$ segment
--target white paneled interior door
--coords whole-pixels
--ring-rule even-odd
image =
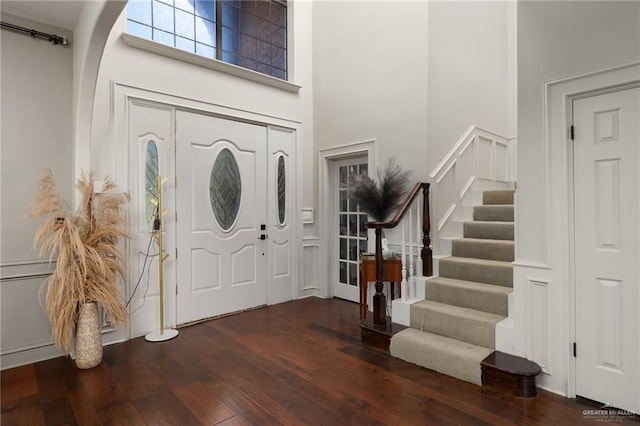
[[[575,133],[574,152],[576,322],[576,394],[611,406],[636,412],[640,412],[640,318],[639,311],[640,250],[640,173],[640,87],[576,100],[573,105]]]
[[[260,239],[266,225],[267,186],[266,171],[267,127],[186,112],[178,111],[176,115],[176,139],[177,211],[178,323],[184,323],[267,304],[266,240]]]

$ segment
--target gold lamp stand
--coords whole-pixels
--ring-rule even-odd
[[[149,342],[158,342],[170,340],[178,335],[178,330],[164,327],[164,299],[163,276],[163,263],[170,255],[164,252],[163,247],[163,217],[168,213],[162,209],[162,186],[167,179],[162,180],[160,175],[157,179],[158,195],[157,206],[159,214],[158,217],[159,224],[157,229],[153,231],[152,236],[156,239],[158,247],[159,283],[159,295],[160,327],[158,331],[150,332],[145,336],[145,340]]]

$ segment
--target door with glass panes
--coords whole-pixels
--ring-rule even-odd
[[[350,199],[348,191],[348,184],[353,177],[359,174],[368,174],[367,158],[366,157],[335,161],[333,169],[334,209],[333,226],[335,238],[332,260],[333,270],[333,296],[356,302],[359,302],[359,262],[361,253],[367,252],[367,229],[366,225],[368,218],[366,214],[360,211],[356,202]]]

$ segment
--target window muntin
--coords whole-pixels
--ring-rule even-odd
[[[281,79],[287,80],[287,23],[286,2],[279,0],[152,0],[130,0],[127,7],[128,19],[128,33],[213,59],[219,60]]]

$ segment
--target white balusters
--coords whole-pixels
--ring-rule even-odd
[[[421,245],[422,237],[421,232],[422,228],[421,217],[421,209],[420,203],[415,203],[416,213],[416,242],[417,254],[415,264],[415,277],[423,277],[423,263],[421,255],[422,243]]]
[[[412,236],[413,234],[413,219],[412,221],[413,208],[409,208],[409,215],[408,219],[409,225],[409,277],[410,277],[409,281],[410,293],[412,298],[415,297],[414,263],[413,248],[414,245]]]
[[[402,221],[401,228],[401,235],[402,233],[401,242],[401,260],[402,264],[401,273],[402,278],[401,285],[401,291],[403,300],[406,300],[408,295],[407,292],[408,289],[406,277],[407,277],[406,262],[406,258],[405,235],[405,226],[404,221]]]

